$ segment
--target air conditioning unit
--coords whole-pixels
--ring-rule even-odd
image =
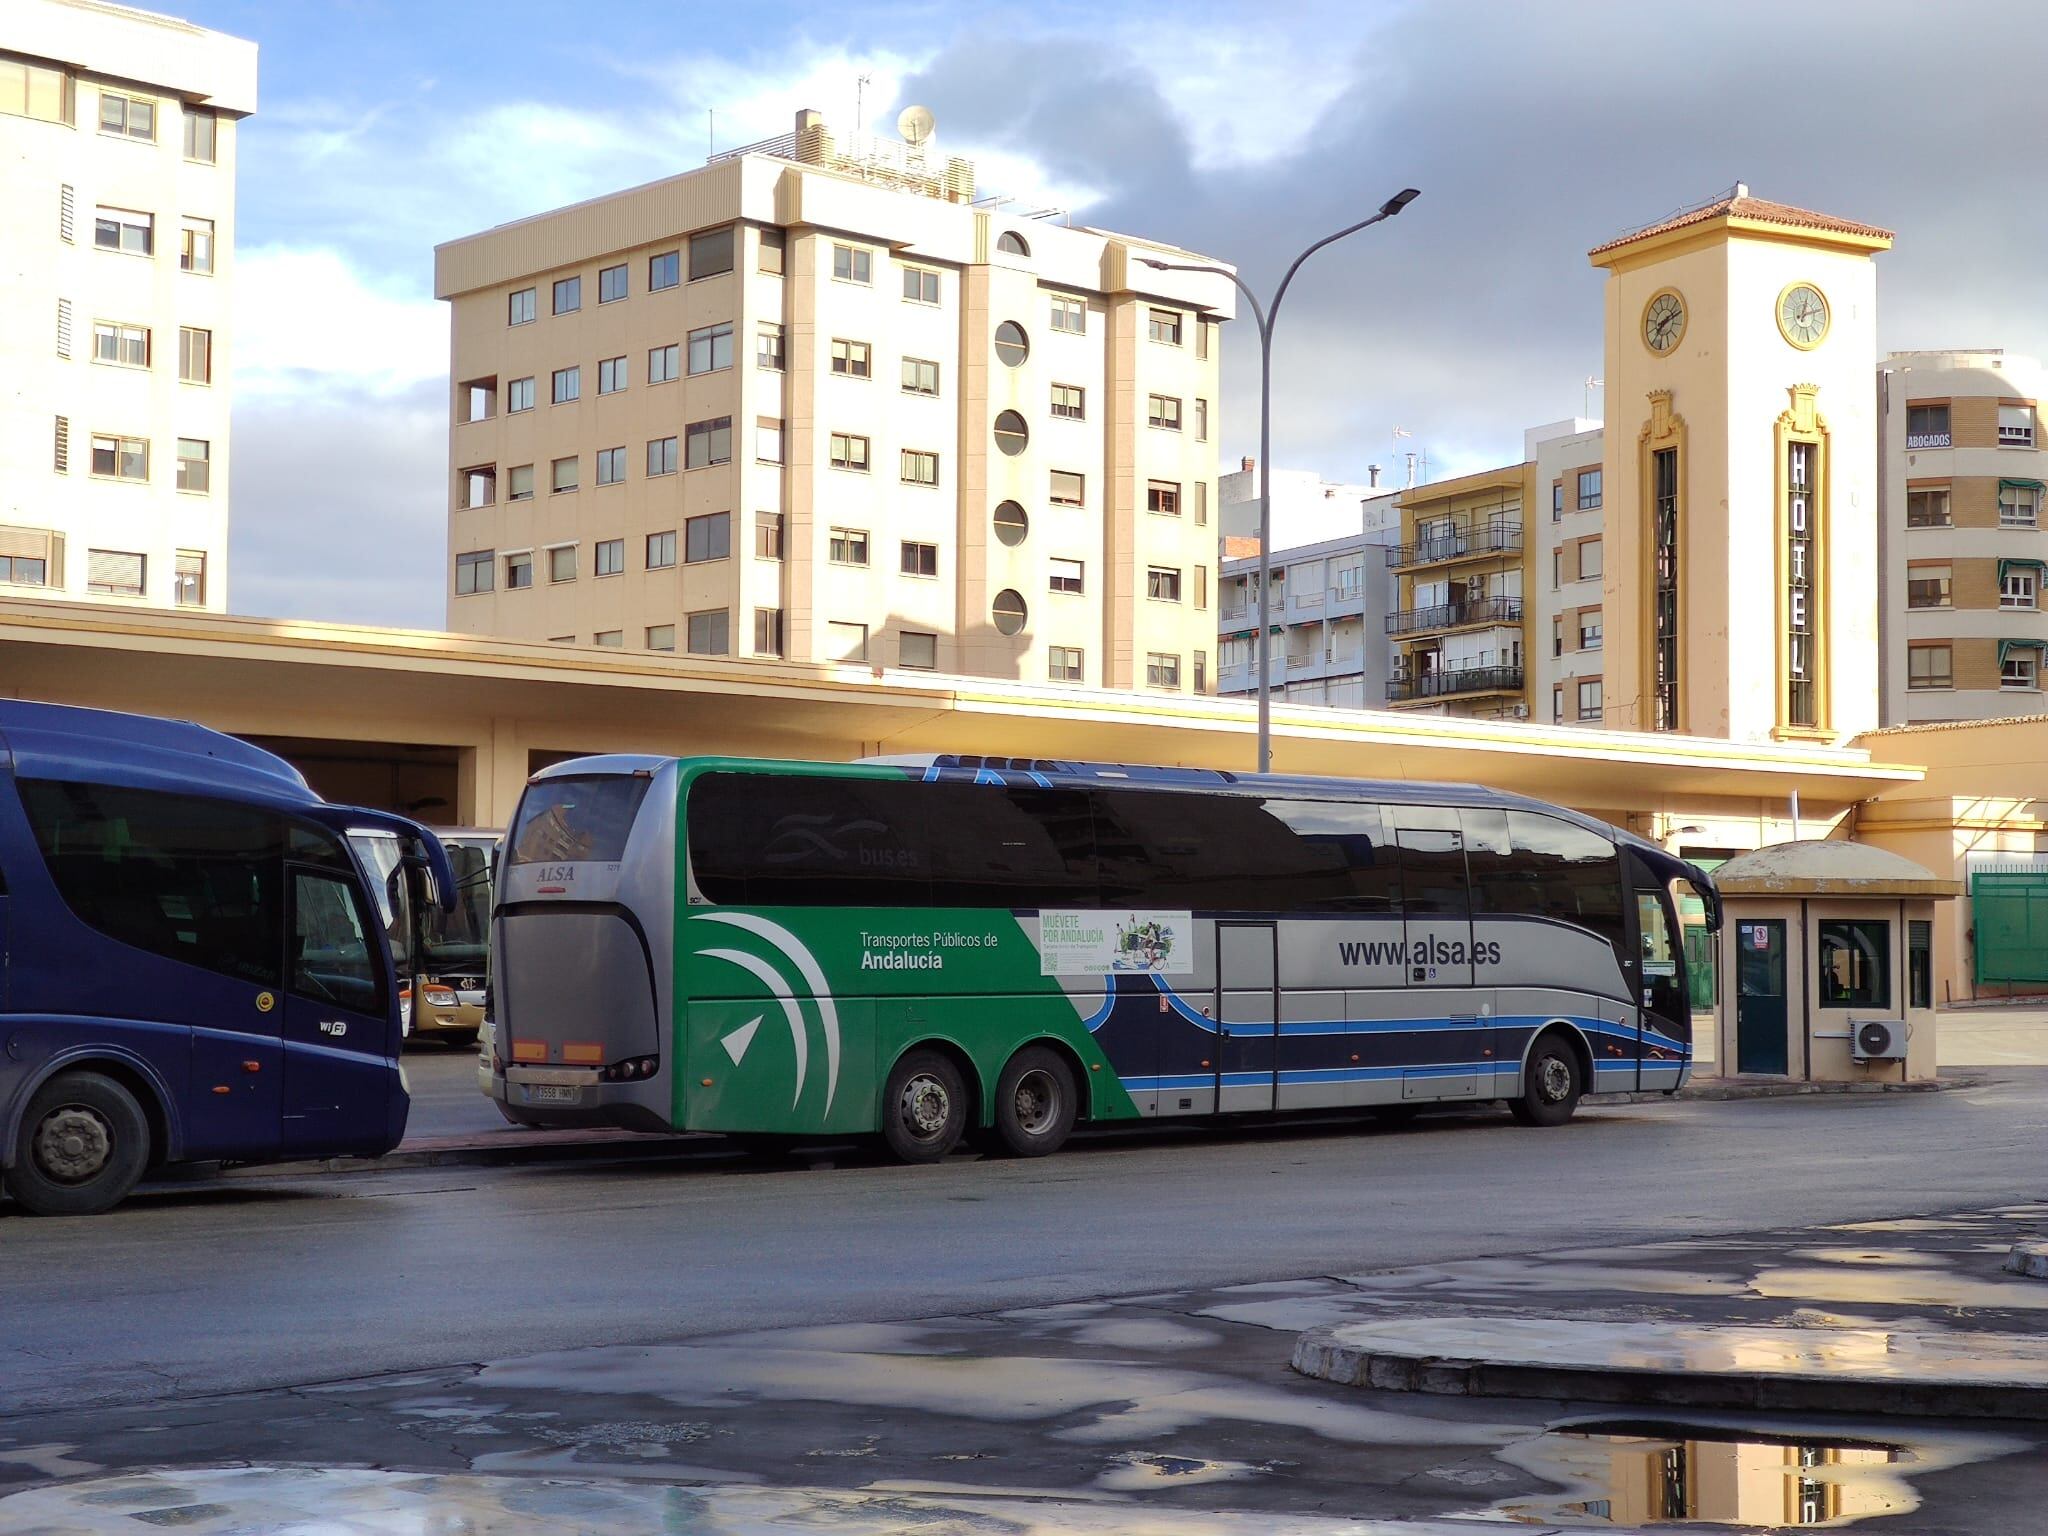
[[[1522,702],[1516,702],[1510,706],[1508,712],[1511,718],[1524,719],[1529,716],[1529,708],[1527,704]]]
[[[1852,1023],[1851,1049],[1853,1060],[1902,1060],[1907,1054],[1907,1028],[1903,1020],[1863,1020]]]

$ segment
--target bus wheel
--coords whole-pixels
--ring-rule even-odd
[[[935,1051],[922,1049],[909,1052],[892,1069],[884,1094],[883,1135],[891,1151],[902,1161],[913,1163],[936,1163],[954,1150],[965,1132],[968,1115],[967,1097],[961,1075],[950,1059]]]
[[[995,1105],[996,1127],[1002,1147],[1013,1155],[1023,1157],[1045,1156],[1060,1149],[1074,1126],[1078,1109],[1076,1084],[1069,1065],[1056,1051],[1043,1047],[1027,1047],[1013,1055],[999,1079]]]
[[[7,1186],[22,1207],[36,1215],[85,1215],[101,1213],[119,1203],[137,1183],[149,1160],[150,1136],[146,1117],[132,1094],[120,1084],[95,1072],[68,1072],[55,1077],[33,1095],[21,1124],[14,1167],[7,1177]]]
[[[1520,1096],[1508,1102],[1514,1120],[1524,1125],[1546,1127],[1561,1125],[1571,1118],[1583,1091],[1582,1071],[1575,1051],[1561,1035],[1551,1034],[1539,1039],[1531,1052],[1524,1073],[1524,1088]]]

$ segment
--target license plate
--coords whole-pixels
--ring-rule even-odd
[[[579,1102],[580,1090],[574,1086],[537,1084],[522,1085],[525,1103],[560,1103],[573,1104]]]

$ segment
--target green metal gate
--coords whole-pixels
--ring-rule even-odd
[[[1977,984],[2048,983],[2048,870],[2027,872],[1989,872],[1973,874],[1970,885],[1974,939],[1974,973]]]

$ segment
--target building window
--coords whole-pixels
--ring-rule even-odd
[[[1056,556],[1049,563],[1049,588],[1052,592],[1078,595],[1083,593],[1085,588],[1085,570],[1083,561]]]
[[[1603,685],[1601,679],[1582,679],[1577,682],[1577,718],[1580,723],[1599,722],[1603,714]]]
[[[836,280],[869,285],[872,279],[872,253],[867,250],[843,244],[835,244],[833,248],[833,276]]]
[[[508,500],[515,502],[533,500],[535,493],[534,465],[513,466],[508,473]]]
[[[627,477],[626,462],[626,449],[623,445],[598,450],[596,457],[596,483],[601,486],[623,483]]]
[[[1603,505],[1603,469],[1581,470],[1577,476],[1577,489],[1576,508],[1580,510],[1597,509]]]
[[[212,334],[211,329],[180,327],[180,378],[183,383],[211,384],[211,358]]]
[[[96,209],[95,226],[95,248],[142,256],[152,256],[154,247],[154,214],[104,207]]]
[[[735,264],[734,247],[734,227],[728,227],[695,235],[689,239],[689,278],[692,282],[732,272]]]
[[[689,372],[692,376],[728,369],[732,366],[733,324],[726,322],[692,331],[688,334]]]
[[[1198,481],[1193,483],[1192,489],[1194,510],[1193,521],[1196,526],[1206,526],[1208,522],[1207,481]]]
[[[536,288],[529,287],[511,292],[508,296],[508,325],[515,326],[532,323],[536,317]]]
[[[1937,644],[1914,644],[1908,646],[1908,689],[1913,690],[1945,690],[1953,687],[1952,646],[1946,642]]]
[[[1209,436],[1208,401],[1204,398],[1197,397],[1194,406],[1195,436],[1198,441],[1207,441]]]
[[[1950,488],[1945,487],[1909,490],[1907,497],[1907,524],[1908,528],[1947,527],[1952,525],[1950,503]]]
[[[651,477],[673,474],[677,471],[679,439],[673,435],[659,439],[649,440],[646,445],[646,474]]]
[[[551,492],[555,494],[573,493],[580,487],[580,458],[576,456],[554,459],[551,465]]]
[[[761,229],[759,236],[757,267],[761,273],[780,276],[784,274],[786,263],[786,233],[782,228]]]
[[[1582,651],[1602,649],[1604,625],[1602,612],[1597,609],[1580,613],[1577,630],[1578,649]]]
[[[181,222],[180,269],[186,271],[209,276],[214,271],[215,221],[186,215]]]
[[[868,534],[865,530],[834,526],[829,532],[829,560],[836,564],[864,567],[868,565]]]
[[[1577,579],[1583,580],[1597,578],[1603,575],[1603,541],[1598,538],[1582,540],[1578,545]]]
[[[901,364],[902,392],[934,397],[939,394],[939,365],[937,361],[908,357],[904,357]]]
[[[1005,637],[1012,637],[1021,632],[1028,620],[1028,607],[1022,595],[1014,589],[1005,588],[996,595],[991,606],[992,620],[997,631]]]
[[[1182,341],[1182,315],[1176,311],[1153,308],[1148,313],[1148,332],[1150,340],[1157,343],[1179,346]]]
[[[1562,684],[1553,686],[1552,695],[1552,720],[1554,724],[1562,724],[1564,719],[1564,690]]]
[[[1560,523],[1564,507],[1564,488],[1562,480],[1553,482],[1552,494],[1551,521]]]
[[[507,414],[533,410],[535,403],[535,379],[530,376],[510,380],[507,385]]]
[[[624,391],[628,384],[628,361],[625,356],[600,360],[598,394],[602,396]]]
[[[1998,433],[1998,446],[2032,448],[2035,443],[2035,408],[2032,404],[2012,405],[2001,404],[1999,408]]]
[[[1051,413],[1056,419],[1085,420],[1085,389],[1081,386],[1054,383],[1051,387]]]
[[[493,466],[478,466],[459,471],[460,496],[459,506],[465,510],[492,506],[496,499],[496,472]]]
[[[1014,369],[1020,366],[1027,360],[1029,353],[1029,339],[1023,328],[1014,321],[1005,321],[997,326],[994,335],[994,349],[999,360],[1006,366]]]
[[[729,464],[732,457],[732,419],[728,416],[688,424],[685,431],[686,451],[685,468],[694,469]]]
[[[1048,650],[1048,679],[1055,682],[1080,682],[1084,680],[1084,655],[1082,649],[1077,647],[1051,646]]]
[[[1152,480],[1147,483],[1147,510],[1152,513],[1170,516],[1180,516],[1180,485],[1175,482]]]
[[[1196,650],[1193,654],[1193,678],[1192,691],[1198,694],[1206,694],[1208,685],[1208,656],[1206,650]]]
[[[2031,648],[2015,647],[2001,660],[2001,689],[2036,691],[2039,686],[2037,671],[2038,652]]]
[[[864,436],[835,433],[830,435],[829,450],[831,467],[865,473],[869,466],[869,439]]]
[[[1029,245],[1022,236],[1013,231],[1005,231],[997,238],[996,249],[999,253],[1028,257],[1030,253]]]
[[[730,514],[725,511],[688,518],[685,522],[685,563],[700,563],[728,559],[730,554]]]
[[[901,480],[906,484],[935,488],[938,483],[939,455],[935,452],[905,449],[901,452],[900,471]]]
[[[674,529],[647,535],[645,543],[645,565],[648,570],[673,568],[677,561],[677,535]]]
[[[1553,617],[1552,637],[1553,657],[1561,656],[1565,649],[1565,621],[1562,615]]]
[[[1049,500],[1053,505],[1070,506],[1079,506],[1083,504],[1085,493],[1085,477],[1082,473],[1052,469],[1050,476]]]
[[[1209,569],[1204,565],[1198,565],[1194,568],[1194,607],[1198,610],[1205,610],[1209,607],[1208,587]]]
[[[572,403],[580,398],[580,365],[553,371],[551,378],[551,401],[555,404]]]
[[[756,455],[757,461],[765,464],[780,465],[784,462],[784,433],[782,420],[772,418],[757,418],[757,434]]]
[[[141,553],[89,549],[88,554],[87,588],[92,594],[140,598],[146,593],[146,556]]]
[[[559,315],[580,311],[581,304],[581,280],[579,276],[554,281],[552,288],[552,314]]]
[[[756,558],[777,561],[784,559],[784,542],[785,514],[778,512],[756,512],[755,525],[756,538],[754,552]]]
[[[764,369],[779,370],[784,369],[784,333],[781,324],[765,323],[760,325],[757,335],[757,366]]]
[[[119,94],[103,88],[100,93],[99,128],[101,133],[154,142],[156,134],[156,102],[149,98]]]
[[[935,305],[939,302],[940,281],[938,272],[930,269],[905,266],[902,270],[902,291],[905,301]]]
[[[1653,730],[1677,730],[1679,689],[1679,548],[1678,501],[1679,467],[1676,447],[1656,449],[1652,456],[1652,527],[1651,531],[1652,579],[1650,718]],[[1592,575],[1601,572],[1602,553],[1599,540],[1586,540],[1579,545],[1580,577],[1587,577],[1587,550],[1592,548]]]
[[[831,344],[831,372],[836,376],[866,379],[872,376],[872,349],[869,343],[835,338]]]
[[[1216,322],[1199,320],[1195,324],[1196,355],[1199,360],[1207,360],[1211,354],[1212,338],[1217,332]]]
[[[2002,481],[1999,490],[1999,518],[2001,527],[2034,527],[2038,525],[2041,490],[2039,484],[2028,482]]]
[[[94,325],[95,362],[127,367],[148,368],[151,356],[151,333],[148,327],[100,322]]]
[[[2038,608],[2037,591],[2038,572],[2033,569],[2008,570],[2001,576],[2000,608],[2031,610]]]
[[[495,551],[485,550],[461,553],[456,558],[455,595],[471,595],[492,591],[494,585]]]
[[[599,304],[621,301],[628,296],[628,268],[624,263],[599,269]]]
[[[210,441],[179,437],[177,441],[177,471],[176,488],[180,491],[201,494],[210,493]]]
[[[1177,654],[1157,653],[1147,653],[1147,686],[1164,690],[1178,690],[1180,686],[1180,658]]]
[[[992,524],[999,542],[1008,548],[1020,545],[1028,535],[1029,525],[1028,517],[1021,505],[1015,501],[1007,500],[997,505],[992,514]]]
[[[488,420],[496,415],[497,390],[495,377],[467,381],[458,387],[458,398],[463,413],[462,420],[468,424]]]
[[[148,481],[149,444],[146,439],[105,435],[95,435],[92,439],[92,475],[139,482]]]
[[[899,665],[906,669],[931,670],[936,668],[936,645],[937,637],[935,633],[904,631],[899,638]]]
[[[645,646],[650,652],[674,652],[676,648],[676,635],[674,623],[647,626],[644,632]]]
[[[1051,298],[1050,328],[1055,332],[1078,335],[1085,334],[1087,309],[1085,302],[1079,298],[1054,294]]]
[[[938,569],[938,554],[936,545],[928,542],[903,541],[901,545],[900,562],[901,573],[908,576],[936,578]]]
[[[1912,920],[1907,923],[1908,947],[1909,1008],[1932,1009],[1934,988],[1933,945],[1933,925],[1930,921]]]
[[[1952,604],[1952,566],[1944,564],[1917,564],[1909,566],[1907,576],[1907,605],[1909,609],[1923,609],[1946,608]]]
[[[680,283],[680,251],[670,251],[649,257],[647,286],[650,292],[659,291],[676,286]]]
[[[1013,410],[1004,410],[998,414],[993,425],[993,434],[999,450],[1006,456],[1014,457],[1024,452],[1029,443],[1029,431],[1023,415]]]
[[[754,628],[753,653],[760,656],[779,657],[784,654],[783,623],[783,610],[775,607],[756,607],[754,611]]]
[[[649,349],[647,374],[649,386],[673,381],[678,377],[680,361],[680,346],[675,343]]]
[[[828,659],[843,661],[865,662],[867,658],[868,626],[864,623],[832,620],[827,622]]]
[[[721,609],[689,613],[686,618],[688,653],[696,655],[725,655],[729,653],[729,610]]]
[[[1147,572],[1147,595],[1149,599],[1178,603],[1181,599],[1181,571],[1177,568],[1150,566]]]
[[[624,539],[597,540],[594,549],[594,574],[599,577],[619,575],[625,572]]]
[[[71,75],[63,69],[33,64],[19,58],[0,57],[0,113],[71,126],[74,120],[74,83]]]
[[[1907,435],[1906,446],[1909,450],[1947,448],[1952,447],[1950,404],[1945,402],[1909,406],[1907,414]]]
[[[1181,428],[1181,401],[1177,398],[1153,394],[1148,397],[1148,425],[1154,428],[1179,432]]]
[[[550,548],[547,552],[549,572],[551,583],[563,583],[575,581],[577,574],[577,551],[575,545],[563,545]]]
[[[530,588],[534,583],[534,566],[531,552],[509,554],[505,557],[506,589],[513,590]]]
[[[1820,1006],[1834,1008],[1863,1007],[1889,1009],[1890,923],[1882,920],[1820,919],[1817,925],[1818,990]]]

